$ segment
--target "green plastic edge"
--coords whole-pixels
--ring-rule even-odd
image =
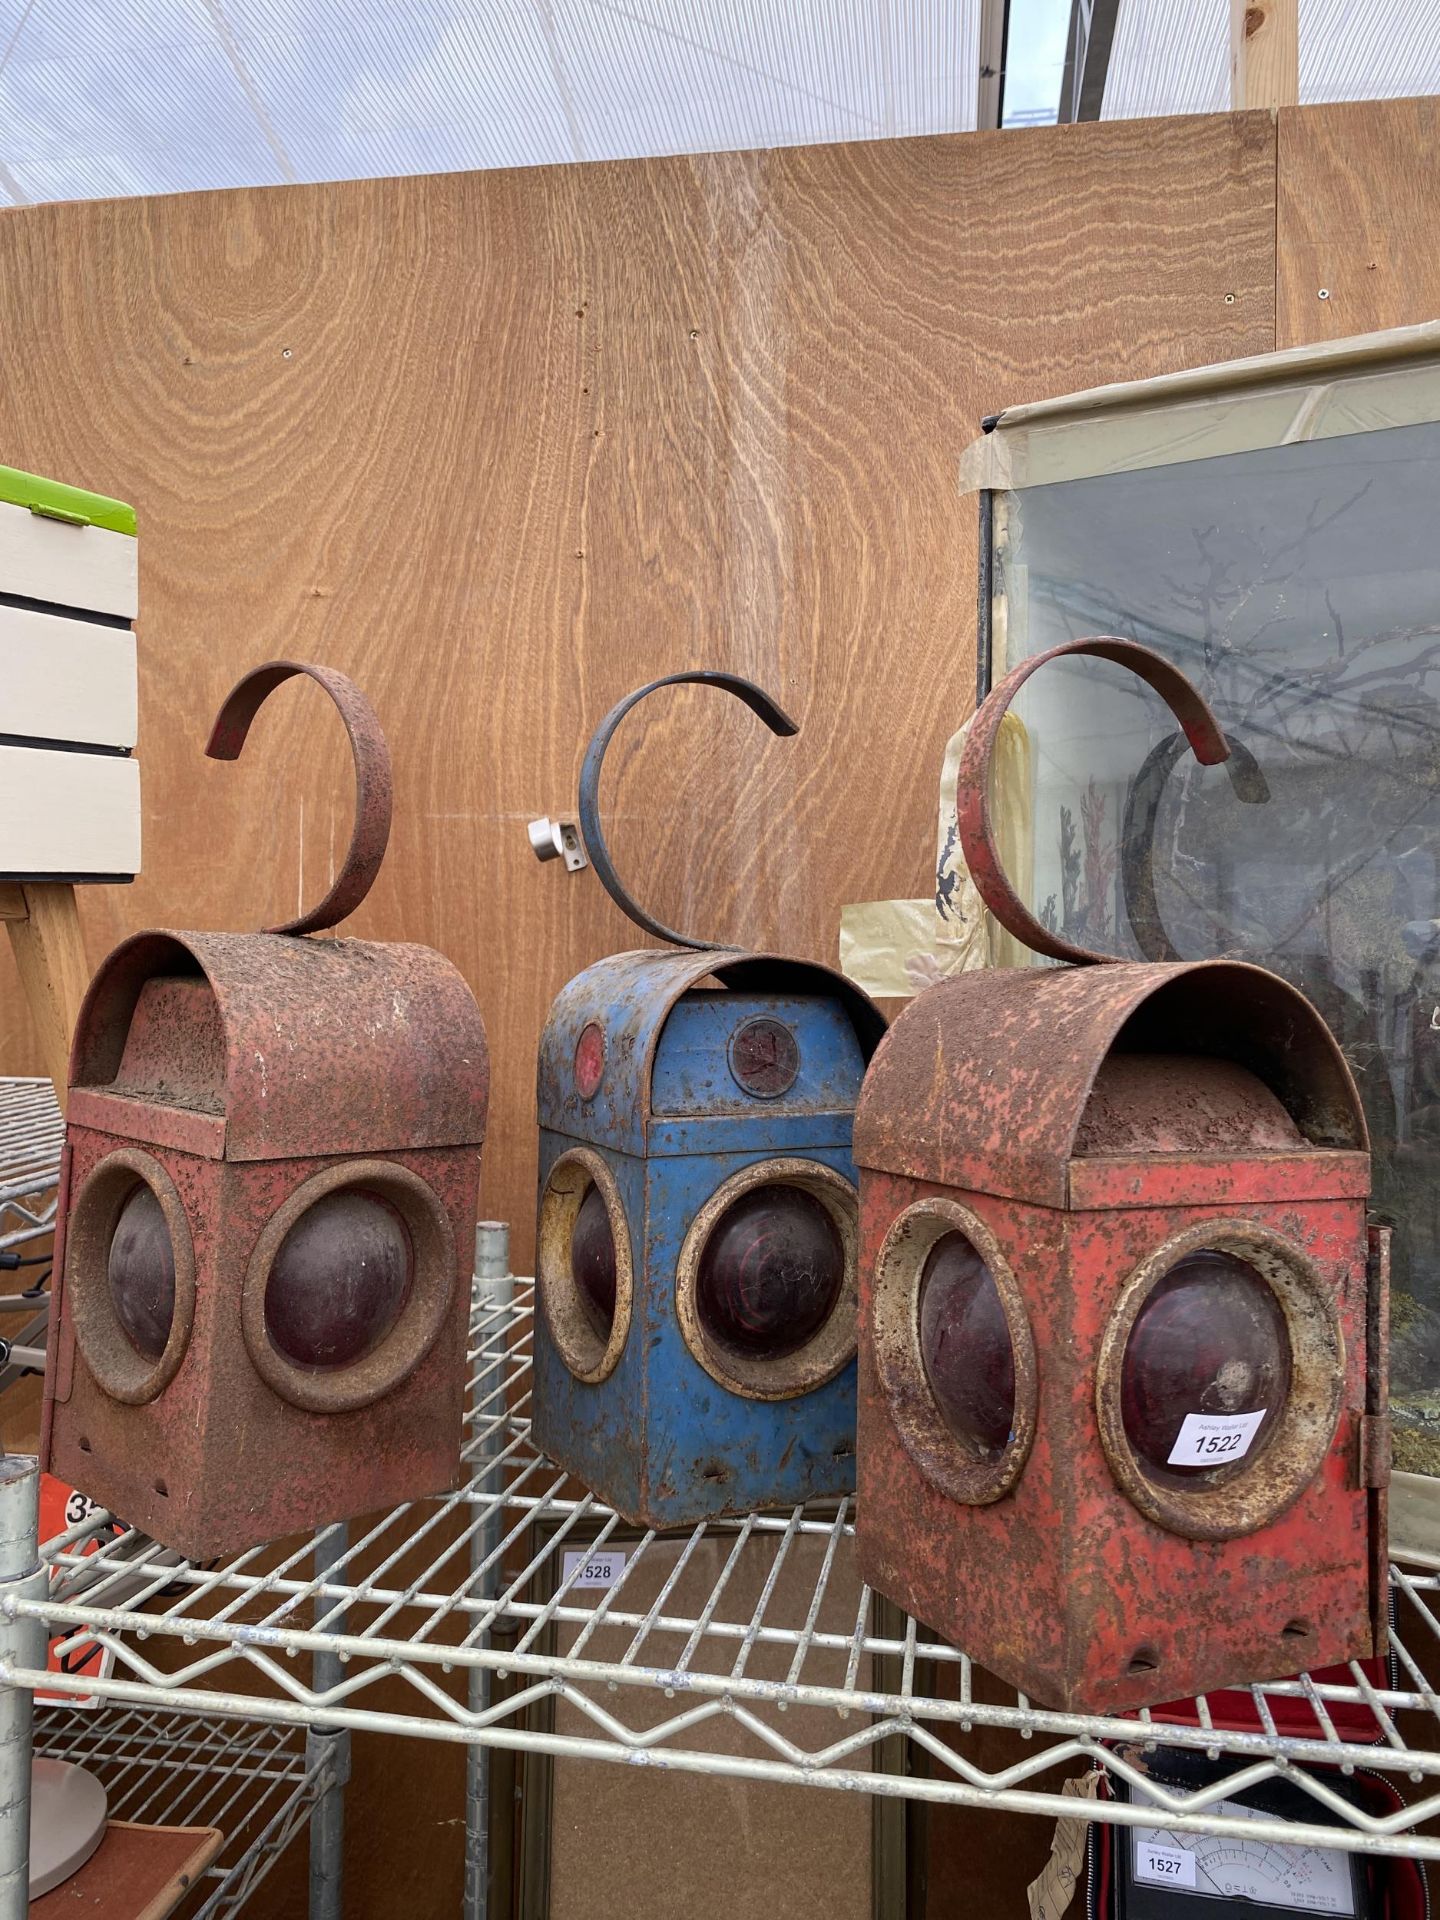
[[[0,465],[0,502],[22,506],[39,515],[76,525],[90,525],[133,537],[138,533],[134,508],[120,501]]]

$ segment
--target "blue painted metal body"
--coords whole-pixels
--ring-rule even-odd
[[[541,1044],[538,1091],[541,1195],[560,1154],[584,1146],[604,1160],[616,1183],[628,1224],[634,1277],[630,1326],[624,1349],[608,1378],[590,1384],[569,1371],[541,1311],[536,1314],[533,1431],[537,1444],[627,1518],[657,1528],[680,1527],[714,1515],[783,1506],[854,1488],[855,1362],[826,1383],[789,1399],[761,1400],[725,1388],[698,1363],[686,1343],[676,1309],[676,1275],[682,1243],[696,1215],[723,1182],[744,1167],[783,1156],[817,1163],[855,1181],[850,1142],[854,1105],[883,1021],[867,996],[829,969],[785,959],[734,952],[647,952],[614,955],[573,979],[555,1001]],[[748,1094],[730,1073],[728,1047],[736,1028],[759,1015],[784,1022],[798,1041],[799,1064],[792,1086],[776,1098]],[[579,1036],[592,1023],[604,1034],[604,1072],[592,1098],[582,1100],[574,1069]]]

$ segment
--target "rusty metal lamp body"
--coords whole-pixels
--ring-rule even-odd
[[[391,814],[389,757],[373,711],[353,684],[331,670],[279,662],[246,676],[225,702],[207,750],[215,758],[237,757],[254,713],[272,688],[298,672],[319,681],[342,712],[357,762],[356,829],[348,857],[326,901],[294,924],[258,934],[144,932],[122,943],[101,966],[85,998],[74,1040],[41,1449],[42,1464],[166,1545],[200,1561],[456,1484],[460,1475],[469,1273],[489,1081],[484,1025],[465,982],[445,958],[422,947],[302,936],[333,924],[362,900],[383,857]]]
[[[1170,704],[1203,762],[1223,761],[1228,747],[1200,697],[1176,670],[1134,642],[1072,641],[1017,667],[976,714],[958,777],[961,841],[982,897],[1012,933],[1068,967],[971,973],[930,988],[897,1018],[873,1060],[856,1117],[861,1229],[857,1551],[864,1579],[1043,1705],[1085,1711],[1124,1711],[1376,1653],[1385,1647],[1386,1243],[1366,1228],[1369,1162],[1361,1104],[1339,1048],[1309,1001],[1273,973],[1236,963],[1110,964],[1041,927],[1017,899],[998,863],[988,817],[988,752],[1010,700],[1028,674],[1058,653],[1097,654],[1138,671]]]
[[[608,891],[639,926],[690,951],[621,953],[589,967],[560,992],[541,1038],[538,1083],[540,1161],[533,1427],[535,1443],[631,1521],[660,1529],[852,1490],[854,1482],[856,1203],[850,1138],[856,1097],[883,1023],[867,998],[832,970],[781,957],[718,948],[667,929],[630,899],[610,860],[597,808],[600,767],[609,738],[648,686],[619,704],[596,731],[581,772],[580,825],[589,859]],[[776,733],[796,729],[756,686],[728,675],[696,671],[671,680],[716,685],[742,699]]]

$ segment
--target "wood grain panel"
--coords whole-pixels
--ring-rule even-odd
[[[1262,349],[1272,341],[1272,134],[1266,117],[1250,116],[18,210],[0,217],[0,309],[13,377],[0,392],[3,457],[134,501],[140,516],[145,875],[133,888],[88,892],[83,903],[91,959],[137,926],[255,927],[317,889],[349,832],[342,742],[318,692],[287,687],[234,767],[203,761],[200,743],[221,696],[243,669],[274,654],[323,659],[356,675],[380,709],[397,759],[397,825],[386,870],[351,931],[437,944],[463,968],[485,1009],[497,1066],[483,1205],[516,1223],[517,1257],[528,1260],[533,1189],[533,1056],[546,1005],[568,974],[633,937],[592,880],[535,865],[522,830],[529,815],[572,805],[583,737],[615,698],[646,676],[705,662],[759,677],[804,723],[798,740],[773,743],[748,714],[699,691],[660,696],[617,742],[606,784],[617,857],[664,916],[712,934],[833,960],[842,901],[920,891],[929,867],[933,770],[971,688],[974,508],[955,499],[955,460],[983,414],[1006,402]],[[17,1071],[39,1066],[9,971],[0,976],[0,1064]]]
[[[1267,109],[1294,106],[1299,98],[1299,0],[1230,0],[1230,99],[1232,107]]]
[[[360,679],[382,714],[396,758],[396,827],[389,861],[353,932],[436,944],[461,965],[486,1011],[496,1066],[482,1205],[515,1223],[517,1261],[530,1260],[535,1045],[550,998],[576,968],[635,938],[592,879],[536,866],[522,832],[528,816],[572,806],[583,740],[610,703],[646,676],[704,663],[753,673],[804,723],[798,740],[775,742],[731,702],[694,690],[658,696],[616,742],[606,788],[616,858],[663,917],[707,932],[833,961],[843,901],[923,892],[932,860],[935,768],[973,689],[974,511],[955,494],[956,460],[983,415],[1005,404],[1270,348],[1274,334],[1274,148],[1269,116],[1104,125],[764,154],[25,209],[0,215],[0,315],[11,374],[0,386],[0,458],[134,501],[140,517],[145,874],[133,887],[86,891],[82,904],[92,959],[135,927],[257,927],[319,890],[349,832],[341,733],[318,688],[291,685],[266,708],[238,765],[206,763],[200,748],[222,694],[251,665],[278,654],[328,661]],[[347,1912],[456,1911],[464,1768],[460,1751],[357,1740]],[[0,1068],[40,1070],[8,957],[0,951]],[[303,1912],[298,1861],[266,1889],[267,1912]]]
[[[1440,98],[1354,103],[1282,112],[1279,117],[1277,207],[1277,347],[1286,348],[1436,319],[1440,307]]]

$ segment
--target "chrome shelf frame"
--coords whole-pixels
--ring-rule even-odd
[[[352,1533],[333,1526],[289,1549],[248,1552],[215,1567],[179,1565],[135,1532],[84,1556],[106,1517],[96,1514],[47,1549],[44,1591],[0,1584],[0,1621],[84,1629],[116,1655],[112,1678],[73,1683],[123,1704],[296,1727],[362,1730],[496,1748],[1034,1814],[1294,1842],[1366,1853],[1440,1859],[1440,1840],[1417,1830],[1440,1812],[1440,1700],[1423,1673],[1425,1655],[1440,1663],[1440,1575],[1392,1571],[1400,1621],[1394,1633],[1395,1683],[1377,1688],[1357,1664],[1343,1684],[1307,1676],[1251,1689],[1257,1730],[1226,1731],[1202,1701],[1199,1726],[1058,1712],[978,1682],[970,1659],[908,1620],[899,1631],[880,1632],[875,1597],[863,1587],[853,1622],[837,1629],[826,1590],[854,1548],[851,1503],[707,1523],[682,1534],[628,1541],[624,1574],[591,1605],[578,1590],[579,1566],[563,1572],[566,1547],[592,1553],[625,1536],[620,1518],[529,1445],[533,1283],[477,1281],[466,1483],[448,1496],[402,1505]],[[1215,1811],[1220,1799],[1276,1776],[1294,1781],[1317,1803],[1314,1821],[1238,1820]],[[1244,1763],[1225,1781],[1197,1790],[1162,1786],[1143,1769],[1151,1745],[1181,1746]],[[1352,1806],[1329,1781],[1304,1767],[1386,1774],[1414,1797],[1402,1810],[1379,1816]],[[781,1567],[802,1541],[819,1567],[802,1615],[781,1620],[772,1603]],[[1128,1783],[1128,1800],[1083,1801],[1061,1792],[1063,1780],[1095,1766]],[[989,1727],[1022,1735],[1019,1758],[989,1770],[967,1751],[967,1736]],[[719,1547],[720,1572],[699,1604],[681,1604],[682,1579],[705,1541]],[[731,1578],[745,1555],[768,1556],[757,1604],[734,1604]],[[0,1686],[66,1685],[10,1657],[0,1659]],[[1299,1701],[1315,1716],[1312,1738],[1280,1732],[1276,1707]],[[410,1692],[403,1712],[371,1704],[376,1683],[398,1675]],[[649,1604],[626,1596],[645,1589],[636,1572],[678,1552]],[[1345,1708],[1365,1714],[1374,1743],[1344,1737]],[[703,1729],[725,1721],[733,1751],[706,1751]],[[560,1626],[575,1635],[562,1655],[549,1642]],[[473,1793],[470,1824],[483,1820],[482,1794]],[[264,1690],[238,1692],[237,1675]]]
[[[0,1077],[0,1252],[15,1250],[53,1232],[60,1160],[64,1139],[64,1124],[49,1078]]]
[[[226,1835],[220,1853],[196,1879],[203,1903],[193,1910],[193,1920],[230,1920],[241,1911],[284,1851],[306,1826],[319,1799],[330,1785],[331,1758],[326,1750],[316,1751],[298,1730],[257,1724],[238,1729],[179,1713],[114,1705],[93,1710],[37,1706],[34,1727],[34,1753],[79,1764],[97,1776],[106,1788],[109,1818],[153,1825],[219,1828]]]
[[[42,1371],[50,1298],[41,1269],[30,1264],[32,1246],[53,1233],[65,1126],[49,1078],[4,1077],[0,1079],[0,1255],[13,1253],[28,1264],[12,1270],[14,1291],[0,1295],[0,1392],[27,1371]],[[31,1276],[41,1274],[38,1285]]]
[[[229,1920],[240,1914],[279,1858],[325,1805],[342,1805],[346,1748],[331,1735],[258,1722],[238,1727],[161,1707],[110,1702],[93,1708],[21,1700],[0,1690],[0,1802],[13,1835],[20,1827],[32,1753],[82,1764],[105,1784],[110,1818],[156,1825],[219,1827],[225,1841],[187,1897],[192,1920]],[[49,1302],[45,1273],[27,1251],[54,1234],[64,1123],[48,1077],[0,1077],[0,1253],[15,1253],[28,1263],[10,1271],[15,1291],[0,1297],[0,1390],[27,1371],[43,1370]],[[0,1878],[0,1907],[25,1912],[23,1859],[10,1839],[0,1843],[6,1870]],[[113,1566],[93,1574],[116,1600],[137,1587],[117,1579]],[[156,1553],[146,1542],[150,1579],[176,1557]],[[76,1690],[64,1676],[45,1675],[45,1694]],[[115,1542],[117,1559],[133,1552],[140,1535]],[[71,1570],[66,1585],[83,1592],[87,1575]],[[34,1512],[17,1516],[32,1527]]]

